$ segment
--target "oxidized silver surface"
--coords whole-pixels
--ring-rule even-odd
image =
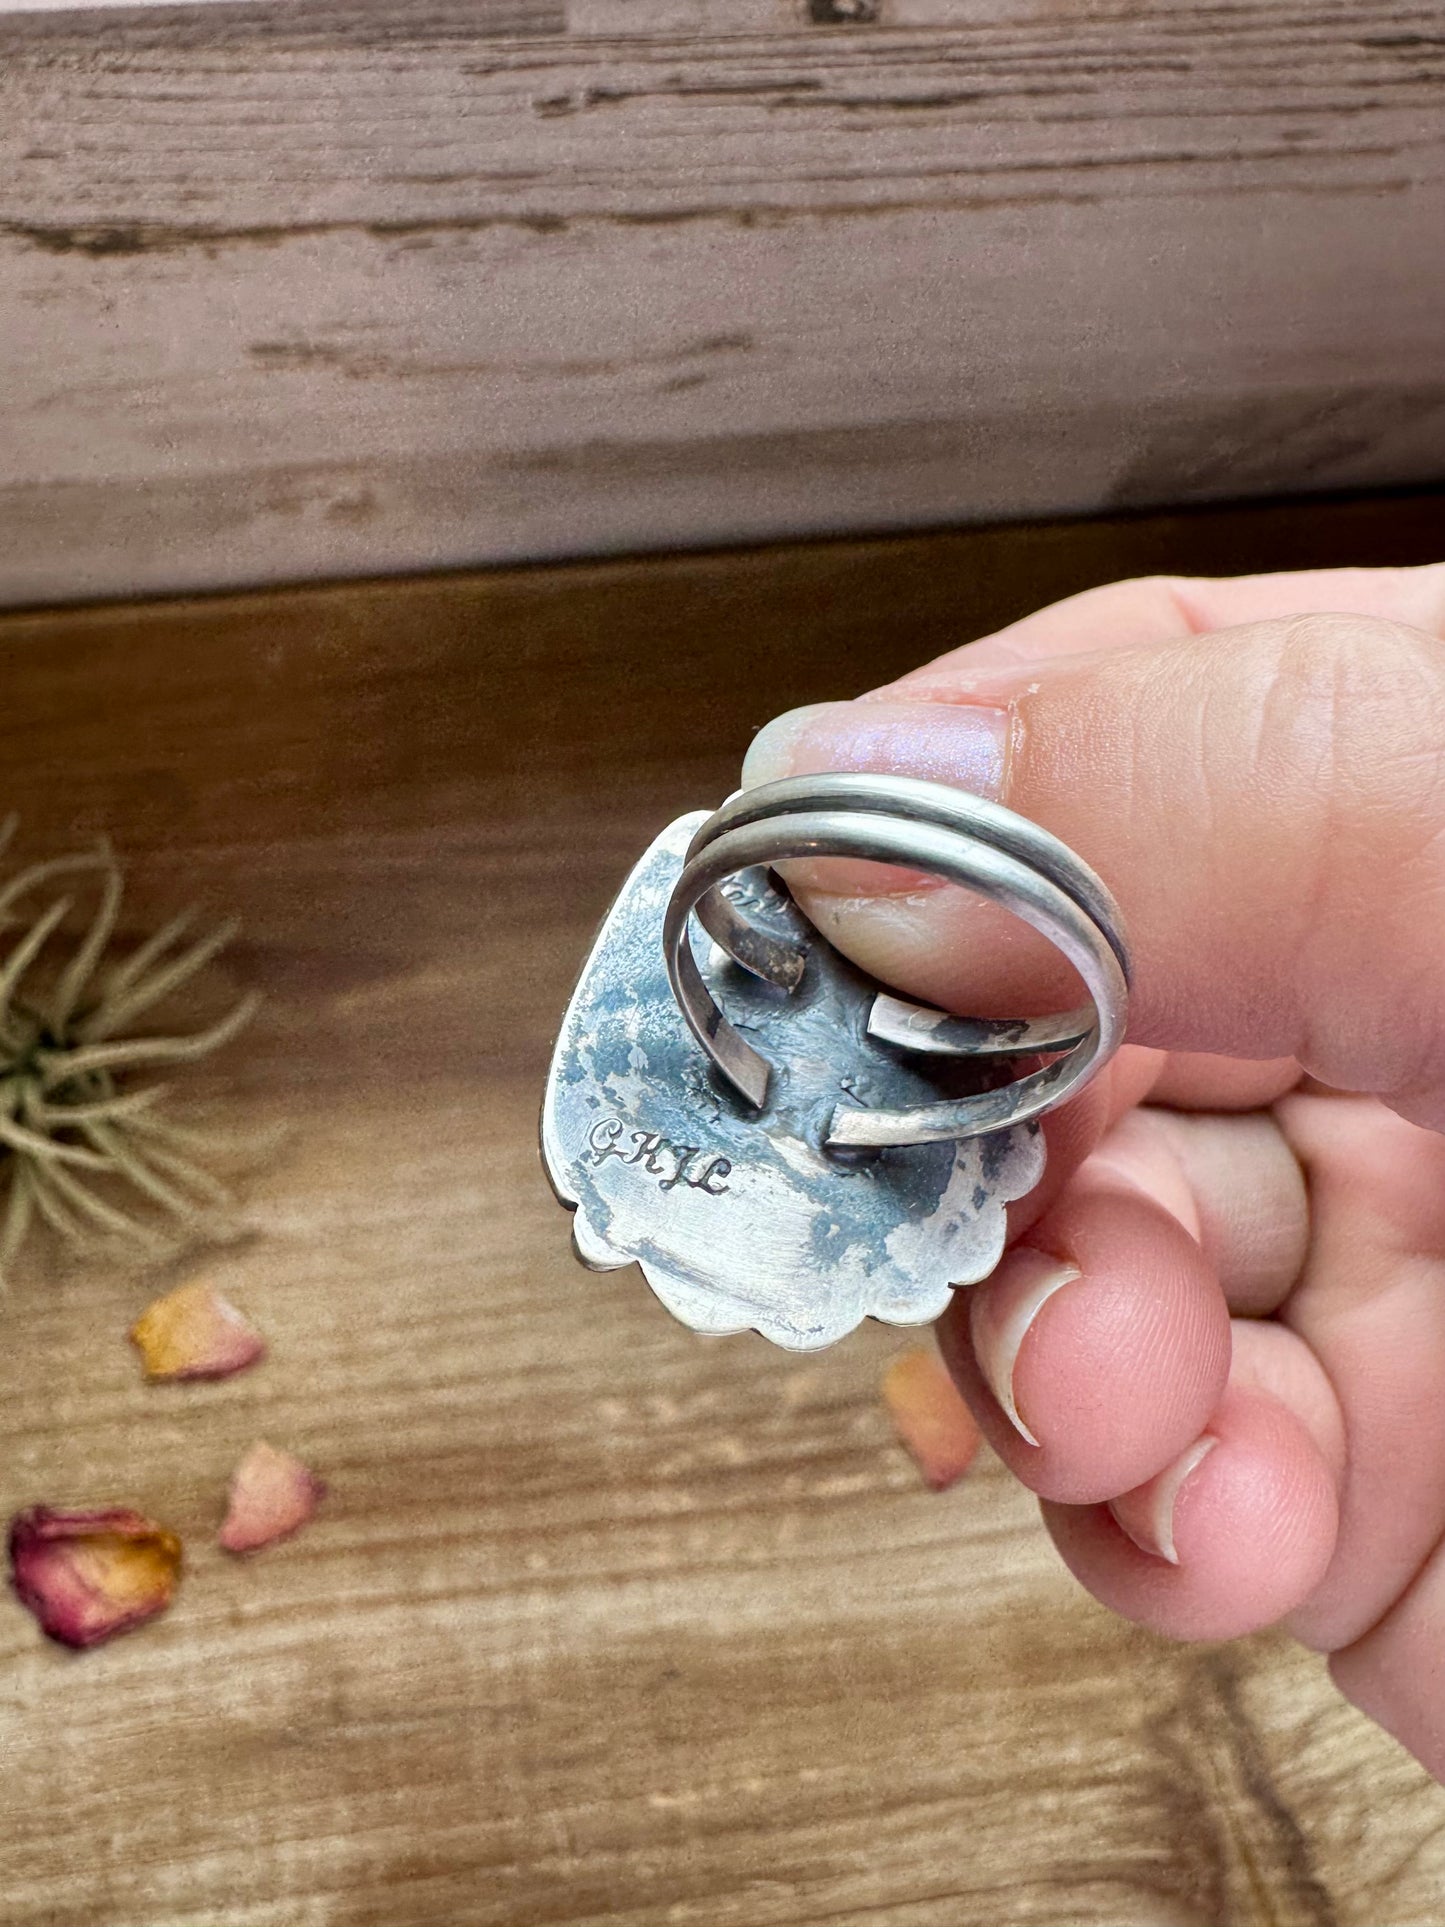
[[[1116,906],[1102,881],[1066,845],[1024,817],[961,790],[915,778],[854,771],[780,779],[734,795],[707,819],[694,838],[664,920],[663,944],[674,995],[700,1048],[726,1083],[753,1107],[767,1103],[772,1065],[732,1023],[699,974],[691,942],[693,916],[732,958],[766,981],[786,988],[794,984],[803,954],[799,944],[770,941],[722,893],[722,885],[749,869],[794,858],[849,857],[918,869],[994,902],[1044,935],[1075,969],[1090,997],[1091,1009],[1001,1026],[946,1020],[922,1035],[938,1055],[1037,1055],[1026,1040],[1060,1026],[1079,1032],[1061,1046],[1050,1041],[1044,1053],[1051,1059],[1009,1080],[942,1101],[894,1109],[865,1102],[842,1102],[826,1127],[825,1144],[831,1152],[954,1142],[991,1134],[1046,1113],[1080,1090],[1112,1056],[1126,1032],[1130,966]],[[888,1020],[875,1002],[868,1032],[887,1041]]]
[[[676,821],[655,841],[630,876],[605,923],[567,1011],[551,1067],[542,1120],[543,1158],[560,1199],[575,1208],[574,1243],[584,1263],[601,1271],[636,1262],[668,1310],[696,1331],[722,1334],[751,1328],[788,1350],[811,1350],[838,1340],[868,1316],[901,1326],[930,1322],[944,1310],[952,1287],[986,1277],[1003,1251],[1006,1203],[1031,1190],[1043,1171],[1043,1143],[1034,1122],[960,1141],[842,1152],[823,1149],[828,1121],[841,1102],[896,1111],[985,1089],[995,1074],[975,1060],[912,1054],[868,1033],[877,985],[828,946],[764,870],[749,871],[722,887],[753,923],[805,947],[806,967],[792,991],[759,981],[696,932],[691,940],[702,975],[736,1027],[777,1067],[763,1108],[755,1109],[727,1087],[695,1044],[669,987],[661,936],[665,912],[691,839],[710,814],[700,810]]]

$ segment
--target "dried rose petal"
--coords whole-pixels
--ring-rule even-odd
[[[175,1535],[132,1509],[115,1507],[90,1510],[35,1506],[19,1513],[10,1521],[9,1546],[13,1584],[18,1597],[52,1639],[76,1649],[92,1646],[141,1624],[165,1610],[173,1597],[181,1566],[181,1543]]]
[[[240,1312],[209,1285],[190,1283],[151,1303],[128,1334],[141,1352],[147,1377],[153,1380],[223,1378],[256,1363],[265,1354],[265,1340]]]
[[[928,1485],[935,1490],[944,1490],[958,1480],[969,1467],[980,1441],[980,1433],[971,1413],[939,1358],[931,1351],[919,1348],[902,1355],[889,1366],[882,1380],[882,1396],[899,1438],[914,1460]]]
[[[250,1447],[232,1474],[227,1515],[217,1538],[222,1548],[235,1554],[252,1551],[293,1533],[311,1518],[326,1489],[323,1481],[294,1456],[261,1440]]]

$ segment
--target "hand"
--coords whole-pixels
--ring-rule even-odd
[[[1042,1503],[1046,1524],[1070,1569],[1112,1609],[1176,1637],[1222,1639],[1280,1620],[1330,1659],[1340,1689],[1445,1776],[1445,1006],[1445,568],[1326,572],[1224,581],[1146,580],[1116,584],[1060,603],[859,700],[792,712],[760,733],[744,781],[829,769],[891,769],[994,795],[1060,836],[1099,871],[1122,905],[1136,967],[1129,1044],[1080,1099],[1047,1120],[1048,1177],[1011,1215],[1011,1248],[991,1280],[957,1296],[939,1331],[945,1355],[993,1446]],[[1013,1016],[1077,1003],[1078,985],[1044,940],[963,892],[836,860],[789,876],[820,929],[878,977],[922,999],[971,1014]]]

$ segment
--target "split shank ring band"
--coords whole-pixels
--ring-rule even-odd
[[[1101,880],[1068,847],[1038,826],[1001,806],[944,785],[893,776],[841,773],[787,779],[735,795],[697,830],[665,913],[663,943],[668,975],[678,1006],[698,1043],[731,1089],[757,1109],[766,1102],[772,1068],[727,1019],[704,982],[689,939],[691,916],[745,969],[786,989],[797,985],[806,967],[807,947],[760,930],[718,888],[739,871],[799,858],[850,857],[906,867],[964,887],[1010,911],[1049,939],[1077,970],[1092,1002],[1083,1010],[1009,1024],[955,1019],[880,995],[870,1027],[873,1034],[913,1049],[953,1054],[1059,1052],[1050,1062],[998,1089],[896,1112],[840,1103],[826,1132],[829,1148],[861,1148],[928,1143],[983,1135],[1034,1119],[1072,1096],[1108,1061],[1124,1037],[1130,967],[1118,909]]]

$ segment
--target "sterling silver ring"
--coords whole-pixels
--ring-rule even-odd
[[[1076,1094],[1113,1054],[1125,1034],[1130,963],[1118,907],[1098,876],[1067,846],[1032,822],[998,805],[943,785],[893,776],[839,773],[787,779],[733,796],[696,831],[664,918],[663,947],[671,989],[692,1034],[729,1087],[756,1109],[766,1104],[773,1068],[728,1021],[702,977],[689,938],[692,916],[742,968],[787,990],[801,982],[808,946],[758,927],[718,888],[737,873],[797,858],[849,856],[905,867],[952,882],[1004,907],[1047,937],[1076,968],[1091,1001],[1085,1008],[1029,1021],[970,1020],[918,1007],[880,990],[869,1023],[870,1034],[904,1048],[956,1055],[1059,1054],[1006,1085],[968,1097],[893,1111],[842,1103],[833,1110],[825,1141],[834,1150],[921,1144],[985,1135],[1037,1117]]]

